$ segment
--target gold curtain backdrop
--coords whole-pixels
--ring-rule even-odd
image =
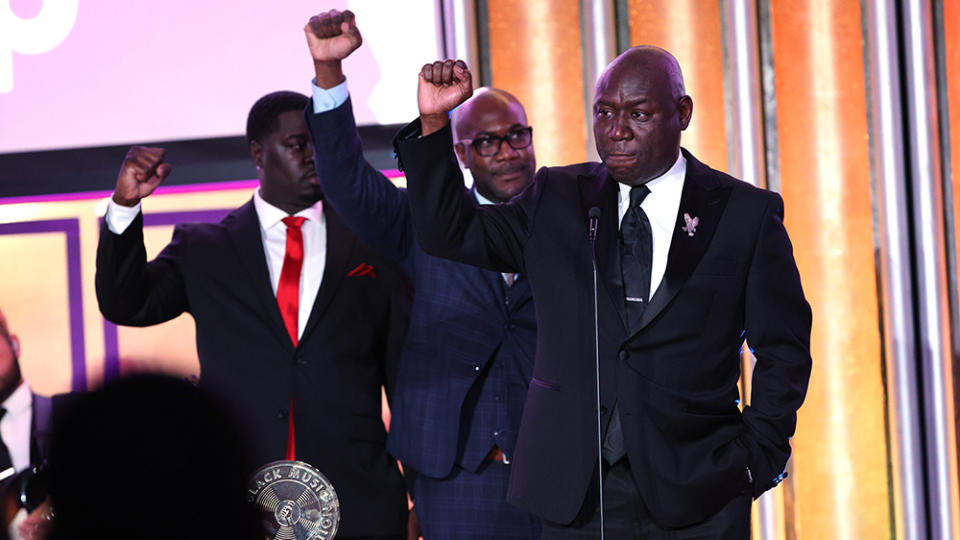
[[[780,180],[785,206],[785,222],[792,239],[805,290],[814,314],[811,352],[815,362],[809,393],[799,413],[794,460],[796,533],[803,538],[883,538],[891,534],[885,425],[885,408],[873,233],[873,220],[863,46],[860,4],[843,0],[803,3],[775,0],[771,7]]]

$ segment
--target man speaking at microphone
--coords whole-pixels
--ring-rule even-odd
[[[680,147],[681,134],[692,118],[693,100],[685,94],[681,70],[674,57],[658,47],[632,47],[613,61],[597,81],[594,105],[594,135],[602,162],[540,169],[533,185],[507,205],[476,207],[463,201],[461,176],[452,152],[448,112],[471,95],[471,74],[463,62],[445,61],[423,66],[418,89],[419,119],[398,135],[398,152],[407,176],[414,225],[423,249],[433,254],[503,272],[527,274],[537,307],[538,349],[515,452],[507,500],[544,518],[543,538],[600,538],[601,530],[613,538],[749,538],[750,500],[782,481],[798,410],[805,396],[811,365],[809,342],[811,318],[785,228],[781,197],[713,170]],[[740,349],[745,339],[757,357],[749,406],[739,410]],[[596,296],[593,286],[594,257],[599,272]],[[596,222],[595,243],[588,232],[592,216]]]

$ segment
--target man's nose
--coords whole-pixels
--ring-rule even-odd
[[[305,159],[309,161],[313,161],[315,153],[314,148],[312,141],[307,143],[305,151]]]
[[[611,119],[611,123],[608,132],[609,137],[614,140],[621,140],[628,139],[631,133],[627,126],[626,119],[622,114],[616,114]]]
[[[502,140],[501,143],[500,148],[497,153],[494,157],[498,160],[504,161],[518,158],[520,155],[519,151],[515,149],[509,144],[507,140]]]

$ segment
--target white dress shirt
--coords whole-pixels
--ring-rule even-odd
[[[314,205],[293,215],[306,218],[301,228],[304,245],[304,259],[300,277],[298,320],[298,338],[302,335],[320,287],[325,266],[327,237],[325,217],[321,200]],[[254,194],[254,205],[260,228],[261,238],[273,293],[276,295],[286,249],[286,226],[281,220],[289,214],[263,200],[258,189]],[[127,207],[116,204],[111,198],[108,204],[105,220],[110,231],[116,234],[122,234],[140,211],[141,207],[140,203],[133,207]]]
[[[32,393],[26,382],[22,382],[17,388],[1,405],[7,411],[0,420],[0,436],[7,447],[13,466],[18,473],[30,466],[32,413]]]
[[[302,335],[320,287],[325,266],[327,240],[325,216],[322,211],[322,200],[311,206],[293,215],[306,218],[301,228],[304,246],[304,259],[300,277],[298,323],[298,338]],[[254,203],[258,218],[272,289],[276,296],[286,248],[287,226],[281,221],[289,214],[264,201],[258,190],[254,195]]]
[[[314,79],[311,84],[312,88],[313,104],[314,113],[318,114],[332,110],[344,103],[349,96],[346,80],[345,81],[329,89],[324,89],[317,86]]]
[[[651,226],[653,250],[652,256],[650,292],[648,298],[652,298],[663,277],[679,210],[680,202],[686,170],[686,161],[681,152],[674,164],[666,173],[646,183],[650,192],[641,204]],[[620,183],[619,188],[618,210],[619,214],[618,224],[621,224],[630,204],[630,195],[631,186]]]
[[[0,422],[0,435],[8,450],[13,467],[17,474],[31,465],[31,439],[33,408],[33,395],[29,386],[24,380],[18,387],[1,405],[7,410]],[[7,527],[8,537],[12,540],[21,540],[25,537],[20,535],[19,526],[29,516],[24,508],[20,508],[14,516]]]

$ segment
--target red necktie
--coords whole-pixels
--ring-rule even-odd
[[[301,227],[306,218],[289,216],[282,219],[287,228],[286,249],[277,291],[277,301],[286,328],[294,346],[298,343],[299,284],[304,254]],[[295,437],[293,402],[291,398],[288,419],[288,435],[286,460],[295,460]]]
[[[301,227],[306,218],[289,216],[282,219],[287,228],[286,249],[277,291],[277,301],[286,328],[294,346],[298,344],[299,285],[304,252]]]

